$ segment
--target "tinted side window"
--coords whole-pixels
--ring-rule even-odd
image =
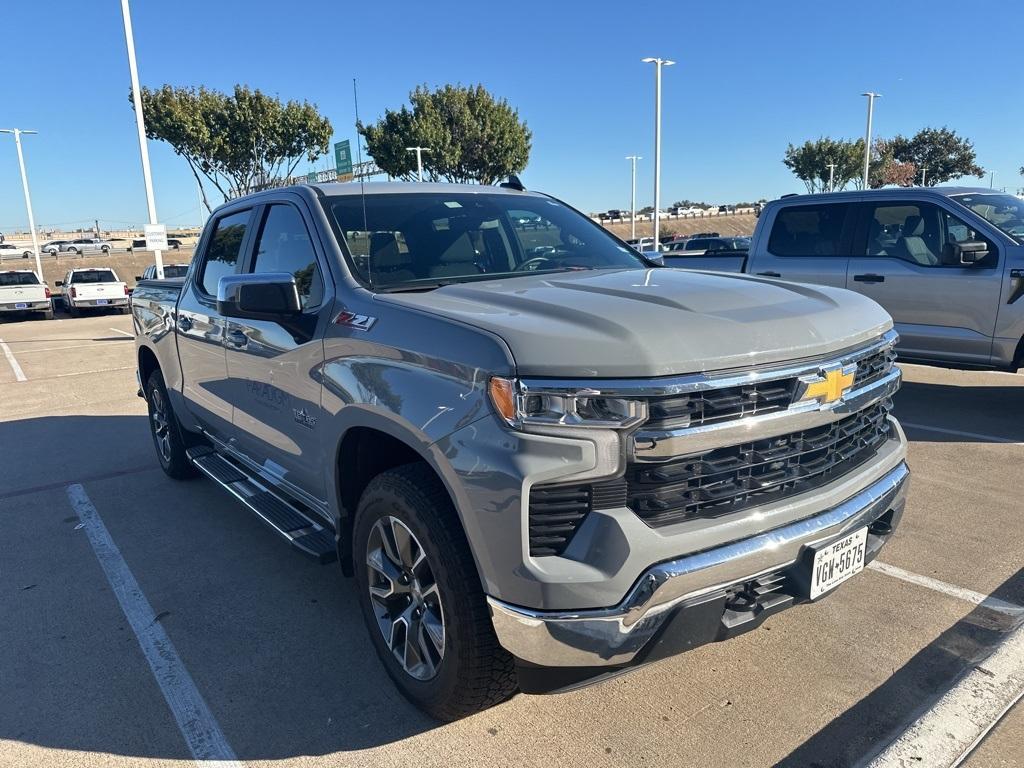
[[[875,205],[869,222],[865,255],[898,258],[921,266],[936,267],[963,267],[959,257],[952,245],[967,241],[984,241],[988,247],[988,255],[975,266],[994,266],[998,259],[995,245],[957,217],[934,204],[923,202],[895,202]]]
[[[315,254],[307,229],[299,212],[294,206],[286,204],[274,204],[267,209],[257,242],[255,258],[252,271],[256,273],[283,272],[294,276],[303,308],[316,307],[321,303],[323,296],[323,284]]]
[[[828,204],[786,207],[780,210],[774,221],[769,239],[768,250],[776,256],[813,257],[844,255],[840,251],[840,242],[849,204],[833,204]]]
[[[203,260],[196,283],[205,294],[216,296],[219,278],[235,273],[251,212],[246,210],[223,217],[217,221]]]

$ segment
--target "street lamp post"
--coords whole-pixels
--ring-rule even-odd
[[[834,182],[833,184],[834,176],[834,170],[837,164],[833,163],[829,163],[827,167],[829,168],[829,174],[828,191],[831,193],[834,189]]]
[[[674,65],[675,61],[654,57],[646,57],[641,62],[655,64],[656,77],[655,92],[655,135],[654,158],[654,219],[653,228],[654,250],[658,250],[660,241],[660,175],[661,169],[660,165],[661,145],[661,89],[662,67]]]
[[[874,100],[882,95],[872,92],[866,92],[861,95],[868,97],[867,126],[865,140],[865,150],[863,174],[863,186],[866,190],[869,186],[869,174],[871,150],[871,142]]]
[[[422,169],[422,153],[431,151],[429,147],[416,146],[412,147],[405,147],[406,151],[415,152],[417,161],[417,173],[419,182],[423,182]]]
[[[929,169],[926,167],[922,167],[921,172],[921,186],[924,187],[925,185],[926,171]]]
[[[996,172],[991,170],[990,175],[990,188],[991,190],[994,186],[994,176]]]
[[[147,203],[149,224],[154,225],[158,224],[145,129],[143,110],[135,52],[134,40],[129,5],[129,0],[121,0],[121,6],[130,72],[133,101]],[[161,280],[164,276],[162,254],[161,250],[155,250],[156,277]]]
[[[636,162],[643,158],[636,155],[626,156],[626,159],[631,161],[631,166],[632,170],[631,177],[631,239],[636,239]]]
[[[21,143],[21,134],[37,134],[35,130],[22,130],[16,129],[0,129],[0,133],[8,133],[13,134],[15,141],[19,163],[24,195],[36,264],[38,279],[42,282],[43,276],[40,253],[29,189],[26,170]]]

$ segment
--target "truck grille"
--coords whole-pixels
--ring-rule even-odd
[[[713,518],[804,492],[832,481],[873,456],[889,435],[890,428],[887,415],[892,403],[883,402],[831,424],[785,435],[718,449],[664,464],[633,464],[626,471],[627,505],[650,526],[658,527],[696,518]]]
[[[797,376],[683,394],[653,398],[648,401],[649,418],[645,426],[653,428],[680,426],[696,427],[709,424],[784,410],[791,406],[798,382]],[[889,346],[857,361],[854,386],[858,388],[876,382],[891,370],[896,354]]]

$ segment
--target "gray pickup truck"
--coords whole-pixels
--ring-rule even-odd
[[[876,556],[900,521],[908,481],[905,435],[889,412],[900,381],[891,319],[876,303],[852,292],[739,275],[715,275],[656,267],[566,203],[511,182],[500,187],[423,184],[313,185],[271,190],[230,202],[212,214],[185,278],[140,281],[132,297],[140,383],[160,464],[173,479],[202,473],[223,487],[295,548],[352,575],[372,642],[389,675],[408,698],[439,719],[456,718],[499,702],[518,690],[539,693],[563,690],[750,630],[781,609],[824,597]]]
[[[914,187],[786,197],[766,204],[761,214],[748,253],[725,251],[695,255],[674,251],[664,254],[664,264],[677,268],[737,272],[851,289],[876,301],[892,316],[901,339],[897,350],[901,358],[957,367],[1015,370],[1024,366],[1024,200],[988,189],[956,187]]]

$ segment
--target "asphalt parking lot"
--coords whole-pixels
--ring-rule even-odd
[[[454,724],[438,726],[400,698],[373,653],[350,585],[334,567],[314,565],[289,548],[209,481],[173,482],[158,470],[142,401],[136,395],[130,317],[108,314],[72,320],[59,313],[58,320],[0,323],[0,551],[0,766],[176,765],[193,760],[182,732],[220,734],[243,765],[334,766],[588,765],[595,766],[853,766],[869,758],[920,715],[966,671],[984,667],[984,661],[1024,620],[1024,537],[1021,500],[1024,451],[1024,374],[968,373],[909,365],[896,408],[911,440],[912,489],[903,525],[881,557],[884,567],[868,569],[823,602],[784,612],[739,639],[703,648],[582,691],[547,697],[518,696],[501,706]],[[1024,766],[1024,704],[1017,704],[968,758],[969,766]],[[117,582],[83,517],[84,497],[137,586]],[[177,723],[163,692],[191,683],[209,710]],[[128,617],[118,601],[119,588],[142,595],[152,615]],[[136,639],[141,630],[160,641],[156,662]],[[921,754],[906,765],[933,765]]]

